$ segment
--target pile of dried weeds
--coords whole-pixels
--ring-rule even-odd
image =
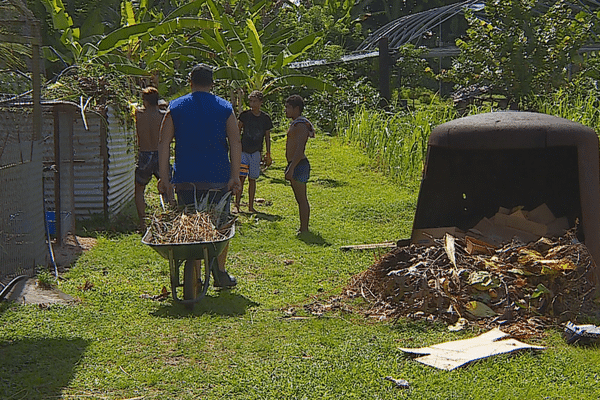
[[[548,326],[567,321],[587,321],[600,318],[600,304],[595,300],[596,292],[592,276],[594,262],[586,247],[576,239],[575,231],[571,230],[564,236],[554,240],[544,239],[528,244],[513,242],[495,250],[486,249],[479,254],[463,240],[449,236],[430,247],[412,245],[396,248],[385,255],[367,270],[353,277],[343,292],[344,297],[363,297],[369,304],[368,315],[385,318],[414,317],[454,324],[462,318],[488,326],[502,326],[503,330],[516,336],[526,336],[539,332]]]
[[[231,219],[220,225],[219,218],[212,213],[204,211],[194,211],[183,209],[185,210],[172,210],[152,216],[149,228],[150,234],[149,243],[154,244],[175,244],[205,242],[213,242],[227,239],[231,234],[231,230],[235,219]]]

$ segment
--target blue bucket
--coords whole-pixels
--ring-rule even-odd
[[[46,214],[46,224],[48,231],[50,235],[55,235],[56,233],[56,225],[55,212],[53,211],[47,211]]]

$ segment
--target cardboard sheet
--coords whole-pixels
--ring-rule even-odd
[[[507,339],[501,340],[509,335],[496,328],[474,338],[448,342],[443,343],[423,348],[400,348],[403,352],[422,356],[415,359],[420,363],[444,370],[451,370],[477,360],[486,358],[497,355],[510,353],[521,350],[528,349],[544,350],[546,347],[531,345],[527,344],[514,339]]]

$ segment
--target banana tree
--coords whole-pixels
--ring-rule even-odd
[[[94,37],[80,38],[80,27],[75,27],[61,0],[42,0],[52,18],[54,28],[61,32],[61,42],[67,51],[62,53],[46,46],[44,53],[48,59],[54,60],[59,58],[69,65],[80,65],[84,63],[93,63],[108,64],[116,70],[127,75],[148,76],[159,70],[167,74],[173,74],[173,61],[207,57],[207,53],[201,49],[184,45],[188,37],[197,31],[208,29],[218,29],[220,25],[217,21],[199,18],[198,13],[205,0],[196,0],[178,8],[166,16],[150,12],[147,0],[135,2],[128,0],[121,2],[121,27],[95,41]]]
[[[205,30],[196,38],[197,43],[216,53],[214,61],[219,65],[215,74],[216,78],[230,80],[234,86],[242,89],[248,93],[253,90],[261,90],[266,94],[279,88],[292,85],[303,86],[313,89],[331,91],[336,90],[331,84],[310,76],[294,72],[287,66],[305,53],[322,39],[320,34],[312,34],[288,44],[293,33],[292,28],[278,29],[277,15],[266,24],[262,24],[263,11],[267,3],[266,0],[257,2],[249,11],[247,18],[240,23],[231,13],[227,13],[222,5],[212,0],[206,0],[211,19],[221,21],[222,29]]]

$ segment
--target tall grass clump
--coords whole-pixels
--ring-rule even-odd
[[[588,90],[584,92],[573,93],[567,90],[560,89],[549,95],[537,98],[534,107],[539,112],[563,118],[580,123],[593,129],[598,133],[600,130],[600,104],[597,90]]]
[[[421,172],[426,154],[429,137],[433,128],[438,125],[456,118],[456,112],[450,103],[439,103],[434,106],[424,107],[414,111],[402,111],[395,113],[390,113],[383,110],[369,109],[363,106],[357,108],[354,113],[346,113],[341,115],[338,121],[338,131],[347,141],[363,148],[367,155],[371,157],[377,167],[385,173],[398,180],[411,182],[418,178]]]

